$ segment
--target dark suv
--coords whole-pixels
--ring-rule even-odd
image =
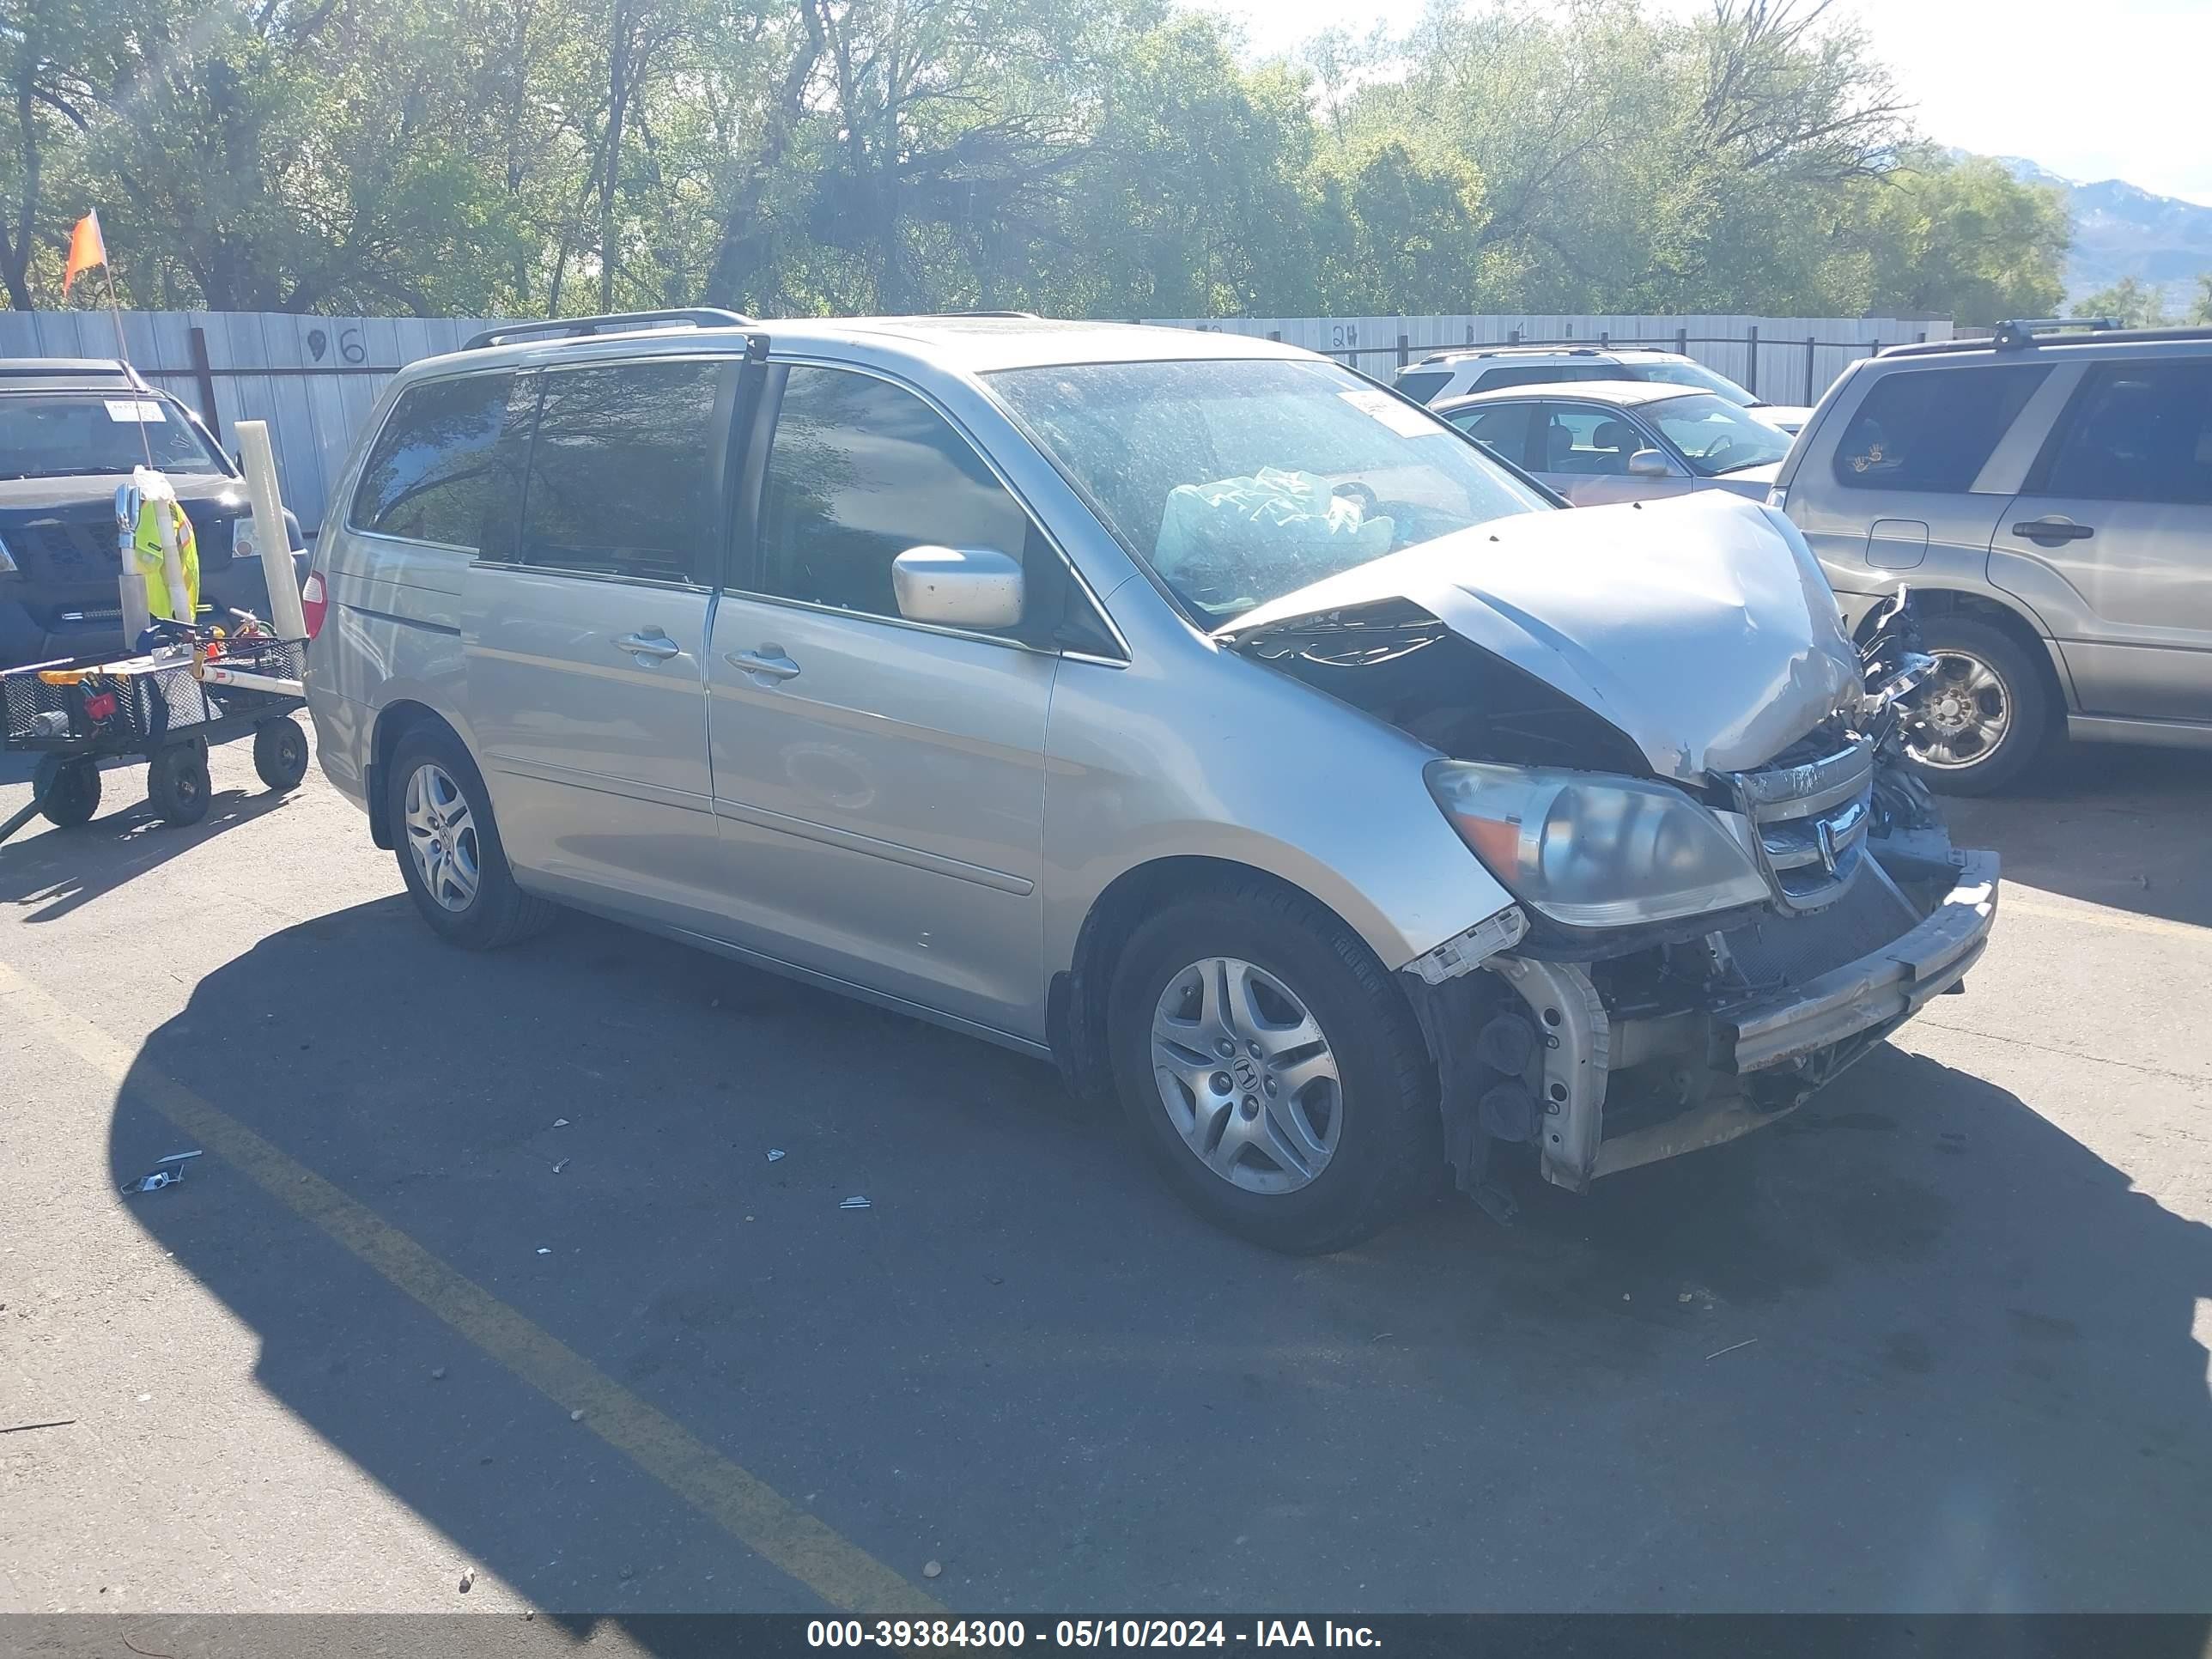
[[[229,608],[268,614],[267,584],[251,543],[251,512],[244,479],[196,416],[122,362],[112,360],[0,359],[0,667],[92,653],[120,647],[115,491],[147,458],[170,478],[193,525],[199,560],[201,613],[220,618]],[[302,544],[298,526],[287,512],[287,530],[294,549]]]

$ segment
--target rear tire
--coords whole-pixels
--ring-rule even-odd
[[[49,754],[40,760],[33,778],[34,793],[40,798],[40,812],[55,826],[66,828],[82,825],[95,816],[101,794],[101,780],[96,762],[88,759],[69,759]]]
[[[2051,733],[2053,707],[2046,678],[2028,653],[2006,630],[1972,617],[1946,615],[1923,624],[1924,649],[1937,659],[1938,672],[1911,699],[1905,750],[1916,772],[1937,793],[1965,797],[1984,795],[2009,785],[2045,751]]]
[[[1411,1010],[1364,941],[1304,896],[1257,879],[1190,898],[1139,925],[1120,954],[1108,1000],[1108,1036],[1117,1095],[1133,1129],[1172,1188],[1204,1218],[1230,1231],[1284,1253],[1317,1254],[1346,1248],[1401,1217],[1420,1193],[1442,1158],[1432,1067]]]
[[[410,897],[425,921],[442,938],[465,949],[499,949],[543,931],[558,915],[556,907],[520,889],[506,859],[482,777],[459,739],[441,726],[422,726],[410,730],[398,741],[389,771],[388,821],[393,828],[396,856]]]
[[[264,721],[256,726],[252,747],[253,763],[258,775],[269,789],[281,793],[296,787],[305,776],[308,763],[308,750],[305,734],[294,720],[285,717]]]
[[[148,775],[148,799],[155,812],[171,826],[180,827],[197,823],[206,815],[211,798],[211,780],[204,747],[198,741],[188,740],[162,747],[149,758]]]

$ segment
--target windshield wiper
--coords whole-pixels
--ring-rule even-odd
[[[28,480],[73,477],[98,476],[118,470],[106,467],[65,467],[63,468],[25,471],[0,475],[11,481]],[[120,470],[127,472],[129,468]]]

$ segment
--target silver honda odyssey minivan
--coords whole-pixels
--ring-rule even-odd
[[[1896,708],[1925,668],[1905,609],[1856,651],[1806,544],[1778,512],[1732,496],[1571,510],[1427,411],[1321,357],[1237,336],[999,316],[777,322],[696,311],[509,328],[406,370],[385,391],[337,491],[307,585],[310,702],[329,778],[362,806],[430,927],[471,949],[526,939],[566,905],[593,911],[1054,1061],[1073,1090],[1116,1099],[1174,1187],[1221,1225],[1286,1250],[1340,1248],[1399,1215],[1440,1172],[1493,1204],[1516,1164],[1565,1186],[1729,1138],[1789,1110],[1968,971],[1984,947],[1996,899],[1994,856],[1953,849],[1898,745]]]

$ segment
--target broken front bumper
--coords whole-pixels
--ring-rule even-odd
[[[1998,858],[1990,851],[1954,854],[1955,878],[1949,891],[1920,921],[1881,946],[1780,991],[1652,1018],[1618,1018],[1608,1010],[1586,970],[1575,964],[1500,955],[1486,965],[1512,985],[1545,1029],[1539,1152],[1547,1179],[1579,1191],[1594,1177],[1720,1143],[1778,1118],[1914,1014],[1930,999],[1956,987],[1984,950],[1997,903]],[[1659,1067],[1695,1084],[1692,1103],[1653,1123],[1605,1133],[1607,1086],[1613,1075],[1638,1067]]]
[[[1732,1045],[1734,1068],[1739,1074],[1770,1068],[1878,1027],[1893,1027],[1917,1012],[1927,1000],[1956,985],[1984,950],[1996,908],[1999,860],[1994,851],[1962,852],[1960,872],[1953,889],[1925,920],[1889,945],[1790,990],[1735,1011],[1717,1023]]]

